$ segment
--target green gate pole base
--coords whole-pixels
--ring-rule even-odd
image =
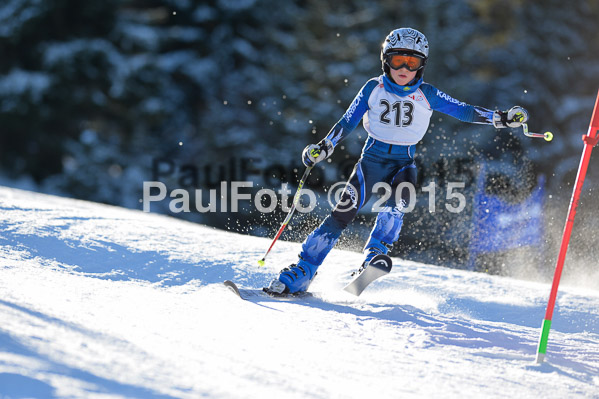
[[[548,337],[551,326],[551,320],[544,319],[542,325],[542,330],[538,346],[536,361],[537,365],[543,362],[545,357],[547,346],[548,341]]]

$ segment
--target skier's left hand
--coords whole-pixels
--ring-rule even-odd
[[[520,106],[514,106],[507,111],[495,111],[493,114],[493,125],[497,128],[506,128],[504,127],[516,128],[521,127],[521,125],[527,121],[529,117],[527,110]]]

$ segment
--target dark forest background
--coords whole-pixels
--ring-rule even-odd
[[[527,198],[541,174],[546,177],[545,242],[541,257],[522,250],[499,255],[476,265],[478,270],[522,276],[530,273],[551,274],[582,148],[581,135],[586,132],[599,85],[599,1],[446,0],[394,1],[240,0],[4,0],[0,5],[0,184],[140,209],[143,182],[158,179],[172,189],[203,190],[207,202],[207,190],[220,187],[219,182],[245,179],[255,182],[252,192],[290,182],[292,191],[302,169],[300,155],[305,145],[320,140],[340,117],[365,81],[380,74],[379,48],[388,31],[405,25],[421,30],[428,38],[431,50],[424,80],[464,102],[502,110],[518,104],[530,110],[530,130],[556,134],[552,143],[524,137],[521,130],[496,130],[492,127],[466,124],[437,113],[417,152],[421,185],[434,180],[441,191],[449,181],[465,181],[466,209],[460,216],[443,211],[444,190],[437,193],[438,213],[429,213],[425,195],[419,194],[419,206],[406,219],[403,237],[393,251],[397,256],[457,267],[466,265],[475,182],[481,162],[489,166],[486,189],[513,203]],[[366,134],[361,126],[337,149],[330,163],[314,172],[309,184],[322,192],[316,212],[296,216],[285,239],[299,240],[328,213],[325,188],[346,177],[359,154]],[[571,270],[596,273],[597,251],[599,164],[599,153],[591,161],[571,249]],[[151,209],[220,228],[270,237],[285,215],[279,211],[263,215],[247,206],[240,212],[172,213],[166,200]],[[365,212],[348,232],[340,246],[360,250],[369,230],[373,215]]]

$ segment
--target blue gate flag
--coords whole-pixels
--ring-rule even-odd
[[[541,246],[543,242],[544,230],[543,213],[545,176],[540,176],[536,187],[528,198],[521,202],[516,204],[509,203],[498,197],[486,194],[484,185],[485,177],[485,169],[484,164],[480,170],[477,187],[477,192],[474,199],[472,232],[470,240],[470,260],[469,269],[474,270],[474,263],[477,254],[502,251],[527,246]]]

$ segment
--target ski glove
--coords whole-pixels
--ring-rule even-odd
[[[302,159],[303,162],[306,167],[310,167],[328,158],[333,152],[334,146],[331,140],[325,138],[317,144],[313,144],[309,145],[303,150]]]
[[[494,111],[493,116],[493,125],[497,128],[504,128],[508,127],[513,128],[517,128],[519,127],[528,120],[528,111],[522,107],[518,106],[514,106],[507,111]]]

